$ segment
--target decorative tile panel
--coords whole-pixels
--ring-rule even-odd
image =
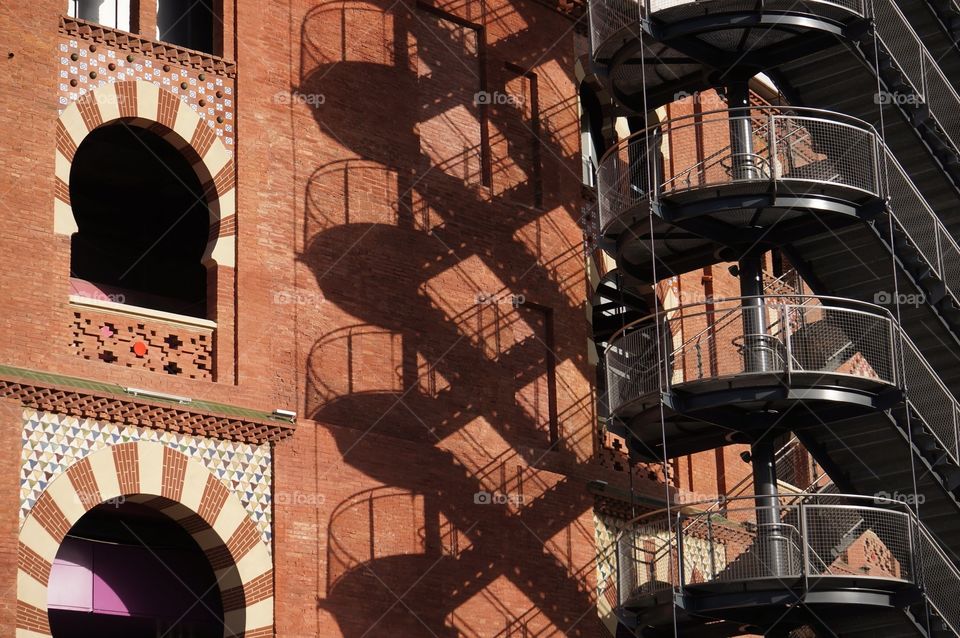
[[[172,93],[187,104],[206,122],[210,123],[231,154],[234,150],[235,136],[235,66],[219,58],[147,39],[101,25],[72,18],[63,18],[58,53],[59,62],[58,77],[59,108],[61,112],[70,104],[89,92],[106,84],[121,81],[141,80],[155,84]]]
[[[117,444],[140,441],[159,443],[199,461],[228,488],[236,494],[268,547],[272,536],[271,453],[269,444],[255,445],[181,434],[88,419],[80,419],[60,414],[26,409],[23,413],[22,451],[20,481],[20,524],[24,522],[40,495],[53,480],[71,466],[96,451]]]

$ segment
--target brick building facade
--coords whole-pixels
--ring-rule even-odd
[[[603,636],[597,555],[610,521],[631,514],[631,505],[588,492],[589,480],[663,500],[663,468],[631,465],[597,423],[595,353],[590,338],[591,275],[603,274],[602,259],[583,250],[580,120],[574,62],[586,48],[582,13],[569,6],[523,2],[212,2],[213,38],[167,41],[177,29],[149,2],[131,1],[128,14],[93,18],[67,0],[41,0],[0,6],[0,205],[8,229],[0,238],[0,412],[1,416],[0,635],[61,636],[47,612],[65,540],[90,511],[119,503],[159,511],[186,531],[215,574],[223,631],[229,636]],[[129,243],[182,256],[142,215],[162,215],[155,177],[140,164],[111,162],[127,152],[105,141],[104,130],[174,150],[190,169],[173,175],[191,192],[210,222],[183,242],[197,247],[188,268],[171,270],[137,301],[123,283],[80,276],[77,237],[84,236],[111,255]],[[670,489],[721,495],[749,472],[734,447],[673,461]],[[660,292],[664,303],[688,293],[736,296],[738,282],[720,265],[680,277]],[[189,311],[148,300],[196,274],[198,295]],[[118,213],[83,218],[82,205]]]

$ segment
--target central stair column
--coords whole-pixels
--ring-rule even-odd
[[[783,534],[784,529],[780,519],[779,501],[776,472],[775,452],[772,436],[768,434],[762,440],[754,442],[751,447],[751,456],[757,512],[757,555],[760,572],[757,576],[767,575],[780,577],[789,575],[795,571],[790,561],[790,539]]]
[[[726,90],[728,105],[730,109],[739,109],[729,120],[732,157],[732,177],[736,180],[756,180],[762,177],[757,155],[754,153],[753,140],[753,127],[750,109],[748,80],[732,82]]]
[[[758,528],[756,542],[757,575],[784,576],[791,574],[789,539],[784,535],[780,515],[775,454],[772,432],[768,432],[752,444],[750,456],[752,465]],[[740,289],[743,297],[744,371],[750,373],[777,372],[780,358],[775,347],[775,341],[769,334],[769,323],[763,297],[762,270],[763,251],[755,248],[742,257],[739,264]]]

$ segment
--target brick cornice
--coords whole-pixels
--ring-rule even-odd
[[[201,69],[235,79],[237,70],[236,63],[207,53],[153,40],[134,34],[77,18],[61,16],[59,30],[74,37],[112,44],[121,49],[127,49],[161,61],[172,62]]]
[[[646,505],[631,504],[630,502],[614,497],[610,497],[596,494],[594,495],[595,501],[594,506],[597,513],[626,521],[630,520],[639,515],[656,509]]]
[[[0,397],[18,401],[25,407],[75,416],[183,433],[256,444],[281,440],[293,434],[295,424],[285,419],[274,418],[267,413],[229,405],[198,401],[187,403],[151,399],[128,394],[119,386],[0,365]]]

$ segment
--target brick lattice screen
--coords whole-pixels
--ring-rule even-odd
[[[76,354],[88,360],[98,360],[127,367],[137,368],[195,379],[213,380],[213,359],[212,352],[213,330],[172,324],[160,321],[74,308],[72,324],[72,345]]]

